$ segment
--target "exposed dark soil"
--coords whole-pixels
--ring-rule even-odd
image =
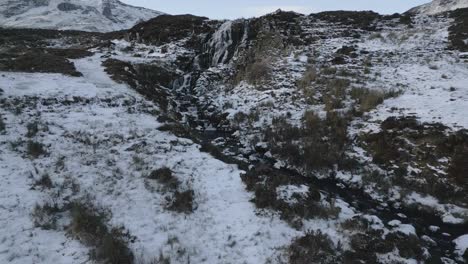
[[[72,44],[81,45],[90,47],[95,45],[97,41],[104,38],[104,34],[99,33],[76,31],[65,31],[41,29],[8,29],[0,28],[0,45],[12,44],[16,46],[27,47],[45,47],[49,44],[51,40],[65,40]]]
[[[48,53],[43,52],[39,50],[32,50],[22,54],[16,54],[3,57],[3,59],[0,59],[0,70],[4,71],[21,72],[29,72],[52,73],[61,73],[67,75],[78,77],[83,75],[77,71],[73,63],[63,57]]]
[[[72,48],[65,49],[51,48],[46,48],[45,50],[44,48],[44,53],[50,54],[56,56],[65,58],[70,59],[78,59],[88,57],[93,55],[93,53],[89,51],[84,49]]]

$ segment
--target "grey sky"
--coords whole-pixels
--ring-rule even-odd
[[[146,7],[171,14],[192,14],[206,16],[211,18],[220,19],[226,18],[231,19],[235,18],[256,16],[271,12],[280,8],[286,10],[292,10],[303,13],[309,13],[330,10],[373,10],[380,13],[387,14],[398,12],[403,12],[415,6],[428,2],[430,0],[237,0],[233,1],[211,0],[120,0],[126,3],[133,5]]]

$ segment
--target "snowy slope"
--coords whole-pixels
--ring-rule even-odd
[[[106,32],[120,30],[130,28],[139,22],[148,20],[161,14],[161,12],[133,6],[127,5],[117,0],[48,0],[38,1],[8,0],[0,2],[0,27],[31,28],[60,29],[58,30],[78,30],[98,32]]]
[[[126,227],[136,240],[131,247],[137,257],[144,256],[148,261],[162,254],[168,257],[175,263],[185,263],[188,258],[195,263],[264,263],[275,255],[278,249],[289,244],[292,239],[301,233],[291,228],[274,214],[258,215],[254,205],[250,202],[251,196],[245,189],[240,177],[241,171],[236,166],[226,164],[199,150],[199,146],[189,140],[179,138],[157,129],[161,124],[147,111],[158,111],[157,107],[124,85],[115,84],[102,70],[100,57],[96,56],[75,61],[77,67],[85,77],[72,78],[57,74],[25,73],[2,73],[0,83],[4,92],[2,98],[6,100],[37,100],[16,115],[4,110],[0,111],[5,120],[7,132],[0,137],[0,174],[3,183],[0,187],[0,263],[87,263],[87,248],[69,237],[65,230],[46,231],[34,226],[31,215],[35,204],[43,204],[51,200],[61,201],[93,195],[95,204],[112,212],[111,224]],[[152,170],[161,167],[170,167],[185,186],[191,186],[195,192],[197,210],[188,216],[166,210],[167,194],[160,191],[161,187],[145,178]],[[41,130],[34,139],[47,146],[47,155],[31,160],[21,153],[23,148],[12,149],[8,142],[19,140],[26,131],[24,125],[34,119],[38,120],[42,127],[48,126],[46,131]],[[43,174],[48,174],[54,183],[51,190],[33,190],[34,182]],[[80,186],[78,193],[72,194],[60,187],[66,185],[67,181],[72,181]],[[65,156],[63,170],[57,170],[56,162]],[[48,105],[42,102],[56,100],[57,104]],[[135,164],[136,155],[141,162]],[[76,103],[60,103],[68,100]],[[136,146],[138,151],[129,151]],[[107,101],[113,102],[111,107]]]
[[[468,0],[435,0],[430,3],[425,4],[414,8],[408,11],[410,13],[420,14],[433,15],[439,13],[456,10],[457,9],[463,8],[467,8],[468,6]]]
[[[0,263],[89,263],[87,253],[90,248],[76,239],[65,229],[70,220],[67,212],[59,214],[59,226],[48,231],[35,225],[34,205],[53,201],[61,204],[90,199],[95,206],[110,211],[109,227],[124,227],[135,240],[127,245],[137,257],[137,263],[164,263],[157,256],[169,258],[171,263],[284,263],[297,239],[312,231],[322,231],[332,242],[331,255],[360,254],[373,257],[361,263],[452,263],[466,251],[466,228],[458,226],[468,219],[468,203],[432,196],[432,192],[394,181],[388,168],[374,162],[372,149],[361,143],[369,133],[377,133],[386,118],[412,116],[423,122],[443,124],[445,133],[468,128],[468,88],[466,81],[468,66],[458,51],[447,50],[451,19],[444,16],[414,16],[409,27],[398,18],[383,18],[363,29],[357,24],[335,22],[368,14],[337,13],[333,19],[318,15],[291,19],[291,14],[276,12],[262,22],[269,26],[255,28],[253,21],[207,21],[199,43],[183,34],[186,26],[192,37],[197,34],[187,20],[170,19],[182,33],[176,39],[163,44],[153,44],[138,34],[97,46],[95,56],[72,61],[83,77],[73,78],[57,74],[0,72],[0,115],[6,127],[0,134],[0,178],[5,182],[0,188]],[[282,118],[293,125],[301,125],[306,110],[314,110],[319,116],[361,109],[362,103],[352,96],[353,89],[362,87],[382,94],[397,90],[397,95],[387,98],[359,115],[349,117],[347,157],[359,164],[358,168],[334,168],[323,172],[301,167],[276,153],[263,136],[265,127],[280,127]],[[270,77],[263,86],[249,83],[247,79],[231,83],[238,61],[253,54],[242,50],[257,44],[241,29],[245,26],[260,36],[273,30],[286,41],[297,38],[317,37],[308,42],[270,50],[266,55]],[[202,148],[191,140],[166,132],[168,124],[183,123],[193,117],[193,129],[200,133],[211,131],[228,123],[233,130],[213,140],[208,132],[206,136],[226,157],[244,161],[254,173],[257,165],[288,169],[242,176],[244,172],[235,165],[228,164],[209,155],[204,142]],[[180,183],[180,191],[193,190],[195,209],[189,213],[170,210],[167,204],[174,196],[165,185],[149,177],[155,169],[168,167]],[[451,157],[437,156],[438,160],[426,166],[439,178],[445,179],[447,163]],[[28,139],[42,143],[48,153],[35,159],[28,157]],[[326,103],[338,80],[350,80],[347,87],[333,95],[342,101],[338,106]],[[425,164],[412,157],[405,178],[418,178]],[[333,184],[320,185],[289,172],[294,170],[301,174],[327,179]],[[422,252],[409,255],[397,246],[407,240]],[[315,69],[317,76],[301,89],[298,84],[310,69]],[[35,186],[42,175],[48,175],[53,183],[49,189]],[[400,136],[419,152],[423,148],[411,142],[412,131],[403,130]],[[114,82],[104,71],[102,64],[116,59],[126,63],[103,64],[116,81],[128,81],[129,86]],[[151,101],[160,97],[170,100],[169,110],[165,110]],[[157,83],[169,75],[164,70],[177,72],[171,85]],[[377,254],[370,244],[390,243],[385,252]],[[33,121],[39,124],[40,130],[31,137],[27,127]],[[319,202],[303,200],[306,194],[320,193]],[[208,115],[219,111],[226,118],[222,123]],[[15,12],[30,12],[32,6],[27,4],[16,7]],[[174,111],[181,115],[180,121],[165,121]],[[264,208],[258,199],[276,202]],[[292,139],[298,145],[308,142],[299,137]],[[405,209],[413,205],[422,206],[413,212]],[[192,69],[181,58],[193,60]],[[62,41],[54,39],[55,47],[62,47]],[[254,190],[248,188],[250,181],[256,182]],[[312,208],[309,217],[300,214]],[[346,56],[345,48],[355,50]],[[207,52],[211,60],[202,61]],[[140,83],[132,86],[133,77]],[[334,63],[341,57],[345,63]]]

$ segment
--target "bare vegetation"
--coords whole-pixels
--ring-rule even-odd
[[[167,208],[170,210],[175,211],[181,213],[187,213],[187,214],[191,213],[195,210],[194,197],[194,191],[192,190],[188,190],[184,191],[176,191],[170,204]]]
[[[6,128],[6,126],[3,118],[1,114],[0,115],[0,133],[4,131]]]
[[[331,264],[340,263],[341,261],[339,254],[340,249],[336,247],[328,236],[324,234],[319,231],[315,232],[313,231],[308,233],[304,236],[295,240],[289,248],[289,263],[294,264]]]
[[[57,228],[57,220],[56,213],[60,212],[61,210],[58,206],[57,204],[52,204],[46,203],[48,204],[40,205],[36,204],[32,212],[31,216],[33,220],[35,226],[47,230],[53,230]]]
[[[33,137],[39,132],[38,123],[39,122],[31,122],[33,123],[28,123],[27,126],[27,132],[26,137],[32,138]]]
[[[335,109],[339,109],[344,107],[343,102],[345,101],[346,97],[346,91],[350,84],[350,81],[346,79],[335,78],[330,80],[329,80],[326,87],[326,93],[328,93],[324,96],[325,110],[327,111],[331,111]]]
[[[271,74],[272,70],[270,64],[271,64],[270,60],[264,59],[257,61],[247,67],[246,72],[246,77],[245,77],[247,82],[253,85],[260,85],[271,79]]]
[[[466,142],[464,145],[460,145],[455,147],[455,151],[454,151],[450,165],[448,169],[448,175],[457,185],[461,186],[466,190],[468,190],[468,145]]]
[[[171,124],[166,124],[158,128],[160,131],[169,132],[179,137],[193,139],[193,135],[191,129],[179,123],[169,123]]]
[[[33,72],[56,73],[61,73],[72,76],[79,77],[83,75],[81,73],[76,71],[74,64],[67,59],[63,57],[53,54],[47,53],[41,50],[29,49],[25,52],[14,53],[7,56],[3,56],[0,60],[0,70],[6,71],[19,72]]]
[[[72,234],[84,242],[94,247],[91,253],[91,258],[107,263],[130,264],[134,263],[134,256],[127,244],[131,241],[131,237],[121,228],[109,228],[107,225],[108,217],[106,213],[102,212],[90,205],[76,202],[71,205],[72,219],[70,230]]]
[[[314,113],[309,111],[304,114],[302,127],[296,127],[289,124],[285,118],[278,118],[274,120],[272,128],[266,130],[264,137],[268,141],[273,153],[293,165],[306,168],[309,170],[318,170],[331,168],[336,164],[343,160],[343,154],[348,142],[347,129],[350,118],[345,114],[334,112],[329,112],[324,120]]]
[[[354,99],[359,106],[358,111],[360,113],[368,112],[374,109],[379,105],[383,103],[385,99],[397,97],[401,93],[398,91],[390,91],[385,93],[381,91],[364,88],[353,88],[351,91],[351,98]]]
[[[255,194],[253,201],[258,208],[269,208],[277,210],[281,213],[281,217],[294,227],[299,228],[302,226],[302,219],[322,218],[325,219],[335,219],[341,211],[335,205],[331,199],[329,202],[321,201],[321,196],[317,189],[309,189],[308,193],[302,196],[295,195],[296,203],[290,203],[283,200],[278,197],[277,188],[281,186],[292,185],[298,185],[307,184],[302,178],[279,171],[271,168],[266,165],[259,165],[241,176],[243,181],[246,185],[247,189]]]
[[[297,84],[299,88],[303,90],[309,88],[313,82],[317,79],[317,71],[315,67],[313,66],[309,66],[306,71],[303,75],[301,79],[299,80]]]
[[[466,173],[468,137],[466,131],[459,131],[455,133],[446,134],[447,127],[439,124],[421,124],[416,119],[409,117],[405,118],[389,118],[381,124],[382,131],[377,133],[364,135],[365,148],[373,156],[373,161],[389,171],[389,176],[369,175],[365,180],[377,183],[380,187],[397,185],[404,189],[409,189],[434,196],[443,201],[462,205],[468,202],[465,193],[468,187]],[[440,161],[447,157],[452,161],[448,164]],[[408,170],[410,166],[417,169]],[[381,181],[383,177],[387,181]]]
[[[49,175],[50,174],[45,173],[34,183],[34,187],[38,187],[42,188],[49,189],[53,187],[53,183]]]
[[[180,184],[179,180],[173,175],[172,170],[166,167],[152,171],[148,178],[154,180],[158,181],[158,183],[162,184],[167,188],[171,190],[176,190],[179,188]]]
[[[31,158],[35,159],[40,157],[41,156],[46,154],[47,152],[44,145],[41,143],[34,141],[29,140],[27,144],[27,153]]]

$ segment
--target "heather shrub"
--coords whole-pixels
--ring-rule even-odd
[[[304,115],[301,128],[292,125],[287,122],[286,118],[278,118],[274,120],[272,128],[266,130],[264,136],[268,141],[272,152],[293,165],[307,168],[309,170],[319,170],[333,167],[333,165],[340,163],[344,158],[343,154],[348,142],[347,130],[350,119],[348,115],[335,112],[328,112],[325,119],[320,118],[317,114],[311,111],[307,111]]]
[[[317,77],[317,71],[315,67],[311,66],[309,66],[305,72],[300,80],[298,81],[297,86],[301,89],[305,89],[309,87],[313,81],[315,81]]]
[[[27,146],[27,152],[30,157],[34,159],[35,159],[41,156],[41,155],[45,155],[47,153],[43,144],[38,142],[32,141],[28,141]]]
[[[171,203],[168,207],[169,210],[175,211],[181,213],[192,213],[194,210],[194,191],[192,190],[189,190],[185,191],[181,191],[183,192],[177,191],[174,194],[174,195],[173,199]]]
[[[461,146],[457,146],[454,153],[448,170],[449,176],[454,182],[462,186],[468,190],[468,146],[464,145],[459,145]]]
[[[32,138],[33,137],[39,132],[38,123],[39,122],[33,122],[28,124],[27,125],[27,132],[26,137]]]
[[[324,234],[319,231],[311,231],[304,236],[295,240],[291,245],[288,250],[289,256],[289,264],[310,264],[314,263],[321,264],[333,264],[341,262],[340,253],[339,254],[340,249],[336,247],[328,236]]]
[[[36,204],[31,214],[33,221],[34,225],[37,227],[47,230],[52,230],[56,228],[57,224],[57,219],[55,216],[56,213],[60,212],[60,210],[56,204],[53,205],[48,203],[47,204],[41,205]]]
[[[6,126],[3,119],[2,115],[0,113],[0,132],[3,132],[6,128]]]
[[[49,189],[53,187],[53,183],[49,175],[47,174],[43,174],[40,179],[37,180],[34,184],[35,188],[36,186],[44,188]]]
[[[100,211],[92,206],[87,204],[76,202],[71,205],[71,213],[72,219],[70,228],[70,232],[84,242],[94,247],[94,249],[91,253],[91,258],[105,263],[134,264],[134,258],[133,254],[127,245],[130,239],[128,233],[124,232],[122,228],[110,228],[107,226],[108,216],[105,212]]]
[[[166,187],[173,190],[177,190],[179,187],[180,183],[178,179],[173,175],[172,170],[166,167],[165,167],[153,171],[149,176],[149,179],[155,180],[162,184]]]
[[[251,84],[254,85],[260,85],[267,81],[271,79],[272,70],[270,65],[270,61],[265,59],[261,59],[263,60],[256,61],[252,64],[247,67],[246,74],[246,81]]]

